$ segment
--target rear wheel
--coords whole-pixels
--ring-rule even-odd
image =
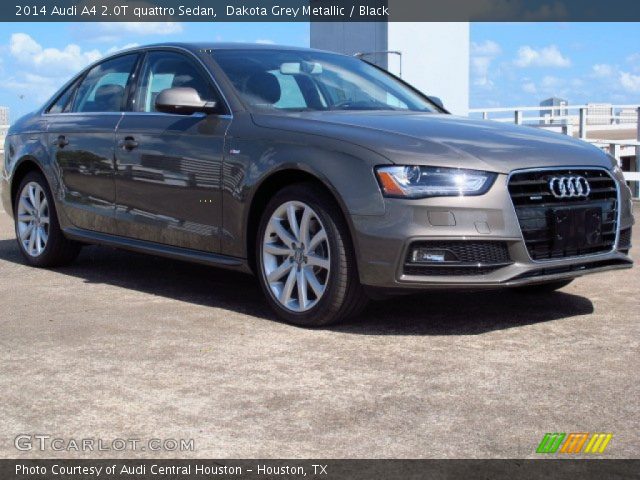
[[[563,280],[544,283],[539,284],[527,285],[515,288],[515,290],[521,293],[534,294],[539,294],[550,293],[560,289],[570,284],[574,279],[569,279],[567,280]]]
[[[16,236],[21,253],[29,264],[40,267],[50,267],[68,264],[76,258],[80,250],[79,244],[65,238],[60,228],[52,196],[45,178],[41,173],[33,171],[27,174],[20,184],[14,202],[15,224]]]
[[[258,277],[268,302],[280,317],[290,323],[305,326],[321,326],[331,324],[359,313],[366,304],[367,298],[359,281],[356,263],[347,227],[334,200],[316,185],[310,183],[290,186],[277,193],[267,206],[261,220],[256,244]]]

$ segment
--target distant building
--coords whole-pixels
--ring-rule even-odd
[[[603,103],[587,103],[587,125],[608,125],[612,123],[612,119],[613,109],[611,104]]]
[[[0,126],[5,125],[9,125],[9,107],[0,106]]]
[[[9,107],[0,106],[0,155],[4,155],[3,148],[6,136],[8,131],[9,125]]]
[[[553,117],[566,117],[568,114],[568,102],[567,100],[555,97],[550,98],[540,102],[540,107],[560,107],[558,108],[540,110],[540,117],[545,118],[540,122],[545,124],[552,123],[566,123],[566,119],[556,119]]]
[[[633,124],[637,123],[638,119],[638,113],[637,109],[633,108],[622,108],[618,114],[619,118],[618,122],[621,124],[625,124],[629,123]]]
[[[357,54],[398,76],[426,94],[440,97],[447,109],[457,115],[467,115],[469,108],[469,88],[470,26],[469,22],[430,23],[414,22],[310,22],[310,47],[351,55]],[[401,0],[388,0],[389,8],[395,3],[402,10]],[[332,4],[331,0],[310,0],[313,2]]]

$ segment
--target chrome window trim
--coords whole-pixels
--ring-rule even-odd
[[[570,263],[576,260],[596,258],[610,255],[617,252],[620,233],[621,211],[621,197],[620,186],[617,180],[606,167],[571,165],[567,166],[544,167],[520,169],[509,172],[506,183],[506,192],[509,198],[514,216],[518,224],[520,234],[520,238],[523,243],[530,262],[535,264],[566,263]],[[526,245],[519,219],[509,189],[509,185],[511,178],[514,174],[530,172],[561,170],[571,170],[574,169],[604,171],[613,181],[616,187],[617,216],[616,221],[616,234],[612,249],[606,252],[592,254],[567,257],[556,259],[534,260],[531,256]]]
[[[230,114],[223,114],[219,115],[215,114],[208,114],[194,113],[189,115],[173,113],[161,112],[143,112],[128,111],[124,112],[120,112],[123,116],[132,115],[155,116],[170,116],[178,118],[187,118],[192,116],[196,116],[204,118],[211,116],[218,118],[231,119],[234,117]]]
[[[97,115],[101,116],[112,115],[118,115],[120,116],[127,112],[117,111],[119,112],[67,112],[53,113],[49,113],[43,114],[49,116],[74,116],[72,115],[79,116],[85,116],[90,115],[92,116]]]
[[[225,118],[232,119],[234,115],[228,114],[219,115],[213,114],[205,115],[196,113],[189,115],[160,112],[141,112],[123,111],[121,112],[69,112],[50,114],[46,114],[52,116],[76,116],[97,115],[101,116],[114,115],[122,116],[134,114],[136,115],[157,116],[173,116],[177,118],[183,118],[195,115],[200,115],[203,119],[207,116],[214,116],[217,118]]]

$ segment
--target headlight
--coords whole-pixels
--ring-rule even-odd
[[[376,174],[381,186],[384,195],[390,197],[419,198],[442,196],[475,196],[484,194],[490,189],[498,174],[483,171],[423,166],[383,166],[376,169]]]

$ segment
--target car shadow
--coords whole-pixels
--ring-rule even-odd
[[[332,331],[350,334],[373,335],[473,335],[570,317],[589,314],[594,311],[592,303],[584,297],[563,292],[541,295],[528,295],[509,290],[462,292],[438,290],[372,302],[360,316],[345,323],[327,328]],[[200,305],[220,308],[273,321],[278,321],[263,298],[259,285],[251,275],[105,247],[87,246],[72,265],[54,269],[58,273],[75,276],[89,283],[106,284]],[[0,260],[24,264],[15,240],[0,240]]]
[[[367,322],[357,321],[332,327],[333,330],[345,333],[367,335],[478,335],[489,332],[590,314],[595,311],[592,302],[585,297],[560,291],[543,294],[528,294],[509,289],[497,290],[471,291],[436,290],[398,297],[370,305],[364,313]]]

